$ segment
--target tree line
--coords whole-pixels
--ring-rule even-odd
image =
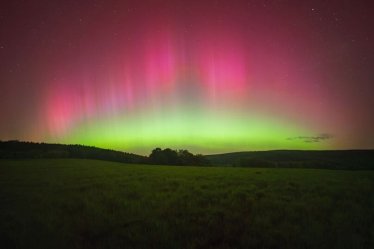
[[[149,163],[153,164],[168,165],[210,165],[210,163],[208,159],[202,155],[200,154],[195,155],[191,153],[187,150],[173,150],[169,148],[164,149],[158,148],[157,148],[153,150],[152,151],[149,157]]]
[[[96,159],[119,162],[128,163],[154,164],[173,165],[210,165],[209,161],[202,155],[195,155],[186,150],[173,150],[168,148],[163,150],[159,148],[154,149],[148,157],[124,152],[107,149],[98,148],[92,146],[76,145],[54,144],[46,143],[24,142],[16,140],[10,141],[0,141],[0,159],[17,159],[40,158],[71,158],[92,159]]]

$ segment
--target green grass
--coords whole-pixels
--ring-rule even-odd
[[[298,169],[272,169],[209,167],[188,167],[129,165],[102,161],[65,159],[0,161],[0,248],[185,248],[374,248],[374,171],[353,171]]]

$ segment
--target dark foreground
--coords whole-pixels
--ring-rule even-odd
[[[349,171],[333,170],[203,167],[184,167],[129,165],[101,161],[65,159],[0,161],[0,248],[7,248],[277,248],[374,248],[374,171]]]

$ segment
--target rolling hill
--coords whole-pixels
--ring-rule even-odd
[[[353,170],[366,169],[374,169],[374,150],[353,150],[319,151],[279,150],[272,151],[235,152],[231,153],[208,155],[205,157],[214,165],[250,167],[277,167],[314,168],[337,169],[349,169]]]

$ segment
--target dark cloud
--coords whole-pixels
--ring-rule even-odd
[[[334,136],[330,134],[326,133],[323,133],[316,136],[306,136],[290,137],[286,139],[289,140],[301,140],[307,143],[316,143],[321,142],[325,140],[332,139]]]

